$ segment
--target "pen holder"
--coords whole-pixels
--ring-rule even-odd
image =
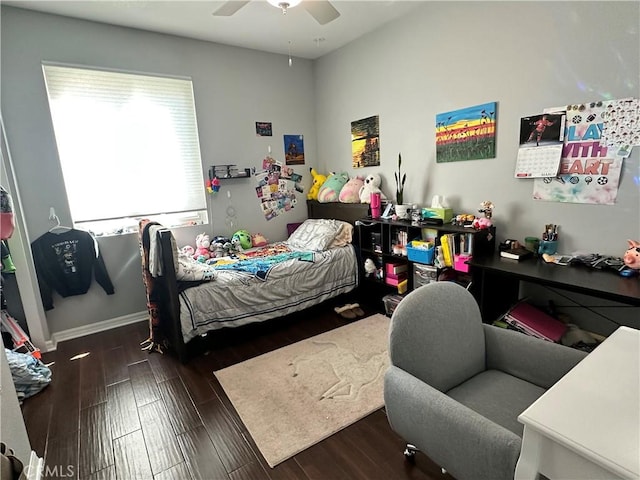
[[[538,249],[538,254],[540,255],[547,254],[552,255],[557,252],[557,240],[541,240]]]

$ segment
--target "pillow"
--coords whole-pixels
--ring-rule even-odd
[[[342,230],[345,224],[352,228],[348,223],[337,220],[323,219],[308,219],[292,233],[287,241],[291,246],[295,248],[315,251],[319,251],[328,249],[339,234],[343,235]],[[340,242],[345,240],[338,240]]]

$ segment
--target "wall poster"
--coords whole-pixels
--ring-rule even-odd
[[[468,160],[495,158],[496,145],[496,122],[497,102],[492,102],[436,115],[436,162],[441,163]]]
[[[305,163],[305,159],[303,135],[284,135],[285,159],[285,163],[288,165],[302,165]]]
[[[352,164],[353,168],[360,168],[370,166],[380,166],[379,139],[379,116],[373,116],[367,118],[355,121],[351,123],[352,150]]]
[[[256,128],[256,136],[272,136],[272,123],[270,122],[255,122]]]
[[[619,149],[605,145],[601,140],[605,122],[604,118],[608,105],[616,100],[611,100],[579,105],[570,105],[566,107],[566,128],[559,170],[556,176],[534,179],[533,199],[560,202],[611,205],[616,201],[622,164],[624,157],[618,154]],[[547,109],[547,113],[558,112],[558,109]]]

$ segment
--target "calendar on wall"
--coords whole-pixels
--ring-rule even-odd
[[[531,178],[554,177],[558,172],[562,155],[564,140],[565,122],[566,114],[557,114],[543,114],[525,117],[521,118],[520,129],[520,146],[518,151],[515,172],[515,178]]]

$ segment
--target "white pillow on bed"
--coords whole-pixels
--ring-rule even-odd
[[[346,245],[351,242],[353,227],[351,224],[339,220],[327,219],[307,219],[293,232],[287,241],[292,247],[307,250],[319,251]]]

